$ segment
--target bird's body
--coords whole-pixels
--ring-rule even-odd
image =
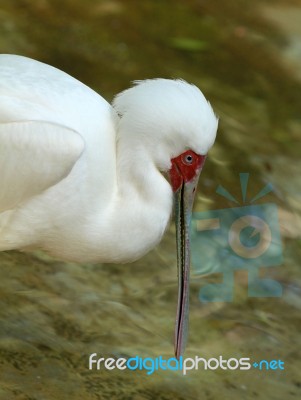
[[[52,67],[26,58],[14,56],[0,56],[0,124],[3,131],[11,123],[20,123],[20,135],[31,135],[24,127],[24,121],[40,121],[39,133],[41,149],[42,157],[32,161],[37,172],[43,163],[48,161],[43,158],[43,121],[54,124],[53,131],[57,124],[79,133],[84,142],[78,144],[79,150],[64,171],[63,175],[71,170],[69,174],[57,183],[29,198],[3,208],[0,201],[0,250],[40,248],[61,259],[76,261],[126,262],[138,258],[159,241],[170,217],[172,204],[172,192],[167,182],[157,170],[146,162],[144,166],[148,171],[148,180],[139,180],[140,187],[123,185],[121,176],[117,187],[116,148],[116,132],[119,118],[111,105],[95,92],[80,82],[66,74]],[[7,180],[0,189],[5,193],[5,185],[14,185],[17,192],[25,165],[33,155],[31,151],[27,153],[25,143],[22,155],[18,157],[11,145],[11,155],[5,163],[13,163],[15,183]],[[130,181],[133,175],[140,172],[135,169],[136,154],[130,154],[130,147],[126,155],[131,161],[132,170],[119,171]],[[27,171],[28,186],[34,185],[32,176],[36,171]],[[49,145],[56,151],[58,143],[49,141]],[[141,199],[140,193],[145,190],[146,199]],[[72,146],[72,138],[63,145]]]
[[[175,334],[175,352],[177,357],[183,353],[187,334],[189,299],[189,223],[196,186],[208,151],[214,142],[217,128],[217,120],[210,106],[198,88],[180,80],[157,79],[137,82],[135,86],[117,95],[112,106],[96,93],[80,82],[59,70],[28,58],[11,55],[0,55],[0,251],[15,249],[25,250],[41,249],[60,259],[78,262],[128,262],[138,258],[154,247],[160,240],[167,226],[172,212],[173,193],[175,197],[179,292]],[[164,171],[169,174],[170,182],[163,176]]]

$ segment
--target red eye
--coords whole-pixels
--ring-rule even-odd
[[[171,165],[170,174],[171,184],[174,192],[176,192],[183,184],[191,181],[200,174],[200,172],[204,164],[207,155],[201,155],[196,153],[192,150],[188,150],[183,153],[171,159]]]
[[[193,163],[194,159],[193,155],[188,153],[189,154],[186,154],[182,156],[182,160],[185,165],[191,165]]]

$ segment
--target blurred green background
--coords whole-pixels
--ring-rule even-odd
[[[301,0],[173,0],[127,0],[0,0],[0,52],[24,55],[56,66],[90,86],[110,102],[115,94],[128,87],[132,80],[156,77],[182,78],[200,87],[221,119],[218,136],[201,178],[195,210],[201,211],[232,207],[232,203],[214,192],[220,183],[240,199],[239,172],[250,172],[249,194],[254,195],[269,181],[274,185],[275,191],[258,201],[258,205],[270,202],[277,204],[284,252],[283,264],[279,267],[263,268],[262,275],[271,277],[283,285],[282,298],[249,298],[247,292],[247,272],[235,273],[235,294],[233,303],[201,303],[198,297],[199,289],[209,282],[221,282],[221,275],[193,276],[191,294],[190,336],[185,356],[222,357],[280,359],[285,362],[285,371],[222,371],[192,371],[184,377],[178,372],[159,371],[148,377],[144,371],[88,371],[88,355],[95,352],[104,357],[158,356],[173,357],[173,333],[177,293],[175,232],[172,225],[160,245],[141,260],[129,265],[79,265],[59,262],[42,253],[24,254],[17,252],[0,253],[0,400],[122,399],[126,400],[177,399],[293,399],[301,397],[300,329],[301,289],[300,261],[301,257],[301,144]]]

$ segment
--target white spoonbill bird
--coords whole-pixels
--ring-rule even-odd
[[[136,82],[133,87],[117,95],[111,105],[95,92],[82,83],[56,68],[28,58],[14,55],[0,55],[0,251],[15,249],[26,250],[41,249],[58,258],[78,262],[103,262],[118,263],[129,262],[139,258],[155,246],[160,240],[170,220],[174,193],[175,199],[179,290],[175,334],[175,352],[177,357],[183,353],[187,334],[189,298],[189,225],[196,185],[208,151],[214,142],[218,123],[212,108],[198,88],[182,80],[154,79]],[[170,182],[163,176],[164,172],[169,173]]]

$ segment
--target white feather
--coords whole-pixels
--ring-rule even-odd
[[[14,122],[0,123],[0,212],[15,208],[29,199],[39,194],[60,181],[68,175],[84,149],[84,143],[82,139],[76,132],[65,127],[57,124],[41,121]]]

